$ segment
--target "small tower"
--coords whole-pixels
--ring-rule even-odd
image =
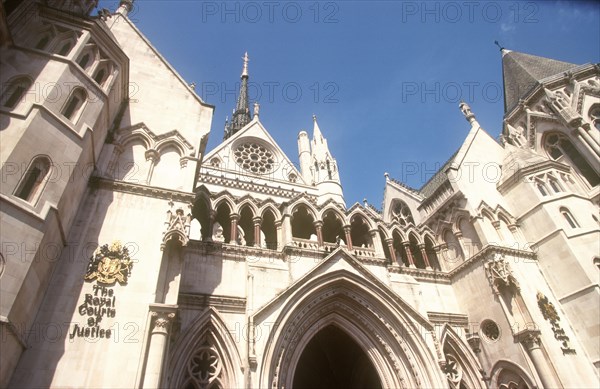
[[[328,147],[327,141],[323,136],[318,124],[316,116],[313,114],[313,138],[311,144],[311,164],[310,169],[312,172],[312,180],[319,189],[322,195],[326,196],[326,199],[331,198],[340,203],[345,204],[343,197],[343,193],[336,160],[332,157]],[[301,168],[302,166],[302,158],[301,160]]]
[[[303,178],[306,183],[310,184],[313,182],[313,178],[311,170],[311,155],[310,142],[309,137],[307,132],[303,130],[298,135],[298,150],[299,154],[300,170]]]
[[[241,84],[240,91],[235,109],[232,116],[231,122],[226,124],[224,135],[224,140],[233,135],[251,121],[249,108],[248,87],[248,81],[249,77],[248,72],[248,63],[249,59],[247,51],[243,58],[243,68],[241,76]]]

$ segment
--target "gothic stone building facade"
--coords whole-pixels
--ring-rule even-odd
[[[516,388],[597,387],[599,367],[599,250],[600,72],[597,64],[576,65],[503,49],[502,54],[505,89],[505,120],[500,143],[483,130],[468,105],[459,106],[470,130],[462,146],[422,189],[411,189],[386,174],[383,210],[364,204],[345,204],[337,163],[314,116],[312,135],[302,130],[298,136],[298,164],[288,158],[260,121],[259,106],[250,107],[246,90],[249,74],[245,58],[239,98],[222,143],[212,151],[205,151],[214,109],[195,93],[127,17],[132,1],[122,0],[115,12],[103,10],[91,18],[94,0],[9,1],[3,2],[0,29],[0,153],[2,160],[0,282],[0,383],[1,387],[286,388],[316,387],[429,388]],[[500,180],[469,179],[485,176],[489,164],[501,168]]]

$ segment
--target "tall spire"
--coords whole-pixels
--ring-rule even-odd
[[[233,113],[231,121],[225,128],[224,139],[228,138],[234,134],[251,121],[249,108],[248,87],[248,81],[249,77],[248,72],[248,67],[249,57],[247,51],[243,58],[243,67],[241,77],[241,82],[240,93],[238,97],[236,107]]]

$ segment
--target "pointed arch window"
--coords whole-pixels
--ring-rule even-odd
[[[56,53],[62,56],[67,56],[71,50],[73,46],[73,42],[68,41],[61,44],[59,49]]]
[[[9,82],[2,96],[2,104],[3,106],[11,109],[16,107],[22,100],[24,95],[28,91],[32,84],[31,80],[27,77],[22,76],[14,79],[13,81]]]
[[[555,193],[559,193],[563,191],[561,186],[557,180],[553,177],[552,176],[548,176],[548,182],[550,186]]]
[[[47,34],[43,36],[39,39],[39,40],[35,46],[36,49],[43,50],[46,48],[50,40],[50,36],[51,35]]]
[[[87,93],[82,87],[78,87],[74,89],[66,103],[61,111],[62,115],[73,122],[76,122],[82,110],[82,108],[87,98]]]
[[[83,69],[85,70],[86,69],[88,64],[90,63],[91,57],[90,53],[85,53],[78,61],[79,66]]]
[[[593,168],[572,143],[564,134],[556,133],[557,132],[546,135],[545,140],[544,147],[549,156],[554,160],[561,162],[565,162],[575,168],[587,181],[592,186],[600,185],[600,177]]]
[[[577,221],[571,213],[566,207],[560,207],[560,212],[563,216],[571,228],[579,228],[580,226]]]
[[[542,195],[542,196],[546,196],[548,195],[548,191],[543,182],[536,180],[536,186],[538,190]]]
[[[49,175],[51,167],[51,162],[49,158],[45,156],[40,156],[35,158],[31,163],[21,179],[14,194],[18,197],[33,204],[38,199],[44,185]]]

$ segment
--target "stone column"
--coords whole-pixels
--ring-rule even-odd
[[[262,242],[260,240],[260,231],[261,221],[262,221],[261,217],[258,216],[253,218],[254,226],[254,247],[261,247]]]
[[[500,240],[499,244],[505,246],[506,240],[506,238],[504,237],[500,228],[500,221],[495,220],[497,221],[492,221],[492,226],[493,226],[495,230],[499,240]]]
[[[373,247],[375,250],[376,255],[383,256],[384,256],[384,252],[383,247],[381,240],[380,233],[378,229],[371,229],[370,232],[373,245]]]
[[[281,244],[282,247],[283,245],[283,238],[282,225],[282,221],[278,221],[275,221],[276,232],[277,240],[277,246],[279,247],[273,248],[272,247],[269,249],[275,249],[279,250]]]
[[[239,218],[238,214],[233,213],[231,214],[230,215],[231,228],[230,237],[230,244],[236,244],[237,246],[237,237],[238,233],[237,228],[237,222]]]
[[[145,154],[146,160],[150,162],[150,167],[149,165],[148,173],[146,179],[145,184],[150,184],[152,177],[153,171],[155,166],[160,160],[160,156],[157,151],[153,150],[147,150]]]
[[[345,233],[346,241],[347,246],[349,250],[352,250],[353,246],[352,247],[351,232],[351,226],[348,225],[343,227]]]
[[[152,310],[151,315],[151,333],[149,341],[145,371],[142,388],[158,388],[161,384],[161,376],[164,357],[167,344],[170,325],[172,320],[175,316],[177,306],[152,305],[150,309]]]
[[[484,367],[484,362],[480,347],[481,341],[480,336],[476,333],[471,333],[467,335],[467,341],[469,345],[473,352],[476,356],[481,368],[480,371],[481,375],[481,379],[485,382],[486,388],[489,388],[489,383],[490,379],[485,372]]]
[[[392,263],[396,265],[398,264],[398,260],[395,253],[395,249],[393,246],[393,238],[387,238],[386,241],[387,247],[388,245],[388,250],[389,250]]]
[[[578,127],[577,130],[576,130],[582,142],[590,151],[597,156],[600,156],[600,148],[599,146],[594,139],[590,135],[583,127]]]
[[[319,247],[323,247],[324,245],[322,230],[322,227],[323,223],[321,220],[317,220],[313,222],[313,224],[315,228]]]
[[[544,388],[550,388],[563,387],[556,379],[553,369],[549,364],[541,348],[540,330],[525,330],[515,335],[515,338],[523,345],[530,357],[541,381]]]
[[[208,231],[206,233],[206,237],[204,233],[202,235],[202,240],[205,241],[212,242],[213,240],[212,241],[213,228],[215,220],[216,220],[217,212],[213,210],[210,210],[209,215],[208,227]]]
[[[432,270],[425,248],[425,243],[424,245],[423,243],[418,245],[426,266],[426,269],[431,270]]]
[[[407,241],[403,242],[402,243],[403,247],[407,256],[409,263],[409,267],[416,268],[411,251],[410,250],[410,243]]]
[[[457,231],[453,233],[457,239],[459,246],[462,251],[463,255],[463,260],[470,258],[471,254],[469,250],[466,249],[463,238],[463,235],[461,231]]]

